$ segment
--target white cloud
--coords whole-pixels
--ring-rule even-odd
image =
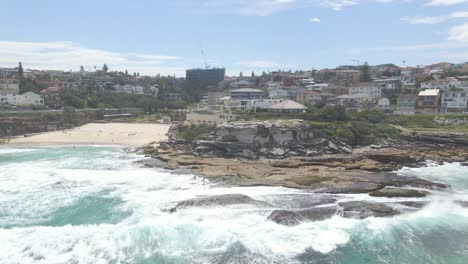
[[[457,11],[459,12],[454,12],[450,14],[442,16],[438,16],[418,17],[406,17],[402,18],[402,20],[411,24],[436,24],[444,22],[455,19],[464,18],[468,18],[468,11]]]
[[[468,2],[468,0],[430,0],[430,1],[425,3],[426,6],[448,6],[460,4]]]
[[[467,23],[460,25],[450,28],[449,33],[449,40],[456,41],[462,43],[467,43],[468,45],[468,23]]]
[[[295,0],[251,0],[245,2],[241,8],[239,9],[239,13],[243,15],[250,16],[267,16],[293,8],[297,4]]]
[[[251,61],[242,61],[238,63],[240,65],[245,67],[258,68],[290,68],[294,67],[294,66],[277,63],[272,61],[264,60],[255,60]]]
[[[202,7],[203,11],[210,10],[216,12],[233,12],[245,16],[268,16],[273,14],[282,12],[297,6],[298,2],[304,0],[205,0],[201,3],[189,3],[191,6],[191,8],[197,8]]]
[[[316,23],[321,22],[320,18],[314,17],[315,18],[311,18],[310,21],[311,22],[312,22]]]
[[[87,69],[101,68],[105,62],[111,70],[123,70],[127,69],[131,72],[139,72],[143,74],[155,75],[159,73],[165,75],[169,74],[184,75],[184,69],[175,66],[171,63],[179,58],[171,56],[152,54],[126,53],[122,53],[84,47],[78,44],[71,42],[30,42],[0,41],[0,66],[12,67],[17,65],[20,60],[25,68],[38,69],[77,70],[82,65]]]
[[[191,8],[203,7],[203,11],[209,10],[212,12],[233,12],[245,16],[268,16],[296,8],[304,8],[318,5],[323,7],[332,9],[338,11],[344,9],[345,7],[357,5],[366,1],[360,0],[204,0],[201,4],[199,3],[190,5]],[[381,3],[390,3],[398,0],[372,0]]]
[[[320,2],[321,5],[332,9],[336,11],[339,11],[346,7],[351,6],[357,5],[358,3],[357,1],[351,0],[325,0]]]

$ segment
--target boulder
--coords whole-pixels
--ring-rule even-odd
[[[272,207],[269,203],[253,199],[248,196],[241,194],[224,194],[222,195],[218,195],[196,198],[190,199],[182,201],[177,203],[177,205],[169,210],[171,213],[183,208],[192,207],[200,207],[221,206],[225,206],[241,204],[248,204],[257,206],[268,207]]]
[[[341,202],[338,206],[318,207],[302,210],[293,211],[287,210],[274,210],[268,217],[268,219],[276,223],[288,226],[293,226],[306,221],[320,221],[328,219],[335,215],[339,215],[345,218],[352,218],[363,219],[369,217],[387,217],[399,214],[400,212],[384,204],[361,201],[351,201],[349,202]]]
[[[385,197],[389,198],[398,197],[425,197],[428,193],[424,191],[415,190],[411,189],[395,188],[389,188],[387,187],[382,189],[371,192],[369,195],[375,197]]]
[[[373,216],[374,217],[382,217],[393,216],[399,214],[399,212],[388,206],[384,204],[360,201],[352,201],[346,202],[339,203],[339,206],[342,207],[343,217],[348,218],[355,218],[362,219]]]
[[[319,207],[302,210],[295,211],[283,210],[276,210],[271,213],[268,217],[268,219],[276,223],[284,225],[291,226],[299,224],[305,221],[321,221],[330,218],[338,212],[340,208],[336,206],[331,206],[329,207]]]
[[[347,194],[360,193],[368,193],[373,191],[378,190],[384,187],[384,185],[379,183],[371,182],[351,182],[348,184],[344,184],[341,186],[337,186],[319,189],[320,190],[316,190],[316,192],[323,193],[330,193],[334,194],[343,193]]]

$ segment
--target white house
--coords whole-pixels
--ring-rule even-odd
[[[17,94],[0,94],[0,105],[16,105],[17,103]]]
[[[186,119],[184,122],[185,125],[199,125],[203,124],[207,125],[216,126],[236,119],[237,115],[230,113],[225,113],[217,111],[195,111],[186,114]]]
[[[444,92],[442,95],[440,110],[441,113],[456,112],[463,112],[467,110],[467,106],[468,100],[467,93],[464,91],[459,91],[455,92]]]
[[[421,84],[421,88],[424,89],[440,89],[444,91],[448,91],[452,88],[461,88],[462,86],[462,82],[456,78],[452,77],[448,77],[448,78],[423,82]]]
[[[330,84],[323,83],[319,83],[321,84],[315,84],[306,86],[306,89],[309,90],[313,91],[317,91],[321,92],[322,91],[326,91],[329,85]]]
[[[230,100],[229,105],[231,109],[236,109],[240,111],[250,112],[253,111],[268,109],[269,107],[282,102],[286,99],[255,99],[247,100],[249,99],[245,100]]]
[[[307,108],[307,107],[294,101],[290,100],[286,100],[284,101],[279,103],[271,106],[267,109],[271,112],[282,113],[301,113],[306,112]]]
[[[390,102],[388,98],[380,98],[378,102],[378,106],[379,110],[383,111],[384,112],[389,112],[390,110]]]
[[[23,94],[17,96],[17,100],[16,104],[20,106],[42,106],[44,105],[44,101],[42,97],[40,95],[33,92],[27,92]]]

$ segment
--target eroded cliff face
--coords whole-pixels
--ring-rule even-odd
[[[224,124],[216,128],[211,136],[205,140],[201,140],[193,142],[177,141],[172,142],[172,145],[179,149],[187,152],[191,152],[196,155],[229,156],[251,158],[253,159],[261,157],[274,158],[282,158],[290,156],[313,156],[319,154],[348,153],[352,153],[352,148],[343,142],[330,140],[316,136],[302,120],[290,120],[286,122],[259,121],[257,122],[234,122]]]
[[[288,146],[295,144],[309,142],[313,140],[314,136],[312,132],[308,131],[307,127],[301,122],[297,121],[290,124],[286,124],[266,122],[239,122],[229,123],[222,125],[215,130],[215,135],[219,141],[236,142],[244,144],[251,144],[258,148],[267,147],[265,148]]]

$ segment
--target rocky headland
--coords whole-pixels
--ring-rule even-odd
[[[398,138],[384,140],[372,145],[358,146],[337,138],[324,138],[313,132],[302,121],[292,121],[285,124],[270,122],[234,122],[217,127],[210,136],[202,140],[186,141],[173,137],[157,146],[149,145],[140,148],[139,152],[162,161],[168,169],[189,169],[195,174],[223,184],[239,186],[281,186],[300,189],[316,194],[368,194],[373,197],[410,198],[408,202],[402,201],[400,205],[416,208],[422,207],[424,203],[410,200],[427,196],[433,191],[451,191],[450,186],[413,177],[400,175],[394,172],[404,166],[411,167],[425,166],[428,161],[441,163],[446,162],[460,162],[468,165],[468,141],[464,136],[448,134],[440,135],[403,135]],[[391,216],[401,213],[389,205],[365,202],[349,203],[336,203],[325,201],[329,206],[298,208],[294,210],[274,210],[268,218],[280,224],[293,225],[303,221],[317,221],[337,214],[346,217],[358,218]],[[244,203],[259,203],[244,197],[235,197],[234,201],[225,202],[230,197],[219,197],[206,200],[187,201],[175,206],[171,212],[187,206],[215,203],[221,198],[221,204]],[[146,161],[148,166],[152,165],[150,161]]]

